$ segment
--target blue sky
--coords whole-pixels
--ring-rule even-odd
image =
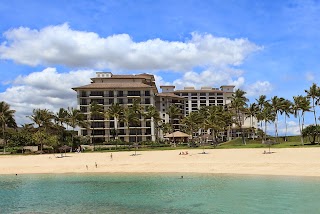
[[[272,1],[227,0],[195,1],[190,0],[176,1],[74,1],[43,1],[1,0],[0,5],[0,33],[0,69],[1,73],[0,90],[0,99],[8,101],[17,111],[17,118],[21,123],[25,122],[25,115],[31,114],[33,107],[45,107],[53,110],[75,104],[75,95],[69,88],[87,83],[95,71],[111,71],[115,73],[135,73],[146,72],[156,74],[157,84],[174,84],[179,88],[187,84],[198,87],[202,85],[216,87],[225,84],[233,84],[247,91],[251,102],[260,95],[265,94],[269,97],[276,95],[290,99],[296,95],[304,94],[304,90],[309,88],[313,82],[319,83],[320,29],[320,2],[315,0],[291,1],[282,0]]]

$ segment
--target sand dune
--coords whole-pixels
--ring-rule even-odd
[[[113,152],[111,158],[109,153],[67,153],[67,157],[57,158],[58,154],[29,155],[23,156],[16,155],[6,156],[0,156],[0,174],[62,173],[73,173],[104,172],[108,173],[119,172],[174,172],[197,173],[220,173],[243,174],[272,175],[316,176],[320,176],[320,148],[288,148],[286,149],[272,149],[273,154],[263,154],[264,149],[219,149],[205,150],[208,154],[201,154],[203,150],[189,150],[187,155],[178,155],[183,150],[157,151],[138,151],[136,156],[132,156],[133,152]],[[97,163],[97,168],[94,164]]]

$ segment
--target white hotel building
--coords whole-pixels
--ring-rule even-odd
[[[78,107],[83,113],[87,115],[87,119],[91,125],[88,129],[82,128],[79,135],[94,137],[96,142],[104,142],[114,138],[114,134],[115,122],[114,118],[106,119],[102,117],[98,118],[92,118],[89,107],[91,103],[95,102],[103,106],[105,111],[114,103],[118,103],[122,105],[131,105],[134,99],[138,97],[142,106],[155,106],[158,110],[163,123],[168,123],[169,121],[167,110],[170,105],[174,104],[180,108],[182,117],[188,115],[190,112],[199,110],[202,106],[221,105],[228,105],[231,101],[231,97],[234,92],[234,86],[221,86],[220,88],[202,87],[200,90],[193,87],[186,87],[181,90],[175,90],[175,86],[160,86],[162,92],[159,93],[155,83],[154,76],[149,74],[129,75],[115,75],[110,72],[97,72],[97,76],[91,79],[91,83],[87,85],[73,88],[77,93]],[[155,128],[151,120],[146,120],[140,117],[140,123],[138,136],[138,141],[144,141],[155,140]],[[127,128],[124,123],[119,121],[117,125],[120,140],[125,141],[134,142],[137,129],[133,127]],[[174,120],[174,129],[179,131],[179,117]],[[250,119],[244,119],[244,128],[250,127]],[[254,121],[253,126],[256,127],[256,121]],[[240,134],[235,132],[234,137]]]

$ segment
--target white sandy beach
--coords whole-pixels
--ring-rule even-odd
[[[21,174],[44,173],[88,173],[99,172],[112,173],[116,172],[127,173],[166,172],[170,173],[174,172],[189,173],[222,173],[241,174],[264,175],[279,175],[302,176],[320,176],[320,148],[288,148],[284,149],[272,149],[273,154],[263,154],[264,149],[219,149],[205,150],[208,154],[202,154],[202,149],[190,150],[188,155],[179,155],[180,150],[158,151],[138,151],[136,156],[132,156],[133,152],[113,152],[111,157],[109,152],[101,153],[67,153],[67,157],[57,158],[58,154],[26,155],[5,155],[0,156],[0,174]],[[97,168],[94,164],[97,163]]]

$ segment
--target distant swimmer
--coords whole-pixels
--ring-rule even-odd
[[[181,176],[181,180],[182,179],[185,177]]]

